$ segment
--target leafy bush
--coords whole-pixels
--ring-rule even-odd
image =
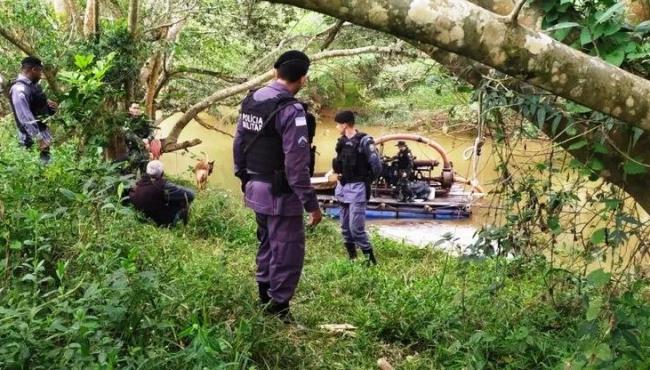
[[[307,330],[287,326],[263,316],[257,304],[254,281],[255,225],[251,212],[243,209],[237,197],[213,189],[198,194],[188,226],[161,230],[119,203],[119,193],[127,179],[116,175],[116,169],[93,156],[78,156],[73,141],[55,149],[53,164],[42,168],[36,154],[8,144],[0,148],[0,277],[0,368],[283,368],[373,368],[381,356],[404,369],[455,368],[644,368],[650,365],[648,286],[644,280],[631,279],[629,284],[615,284],[610,275],[598,269],[585,277],[550,267],[545,258],[491,258],[480,260],[458,259],[431,249],[419,249],[373,236],[380,264],[373,269],[346,260],[337,227],[332,221],[308,230],[306,266],[293,306],[294,314]],[[350,323],[358,328],[352,336],[335,337],[317,328],[320,324]],[[0,140],[11,141],[6,131],[0,130]]]

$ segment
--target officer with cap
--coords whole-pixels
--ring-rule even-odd
[[[355,117],[353,112],[345,110],[337,113],[335,117],[336,127],[341,136],[336,145],[337,156],[333,161],[333,169],[339,176],[339,181],[335,190],[335,195],[340,204],[340,217],[343,237],[350,259],[355,259],[357,255],[356,246],[360,248],[367,259],[368,265],[377,263],[365,227],[365,214],[367,201],[370,197],[370,185],[373,180],[380,175],[382,168],[381,160],[376,150],[372,137],[355,129]]]
[[[397,160],[397,166],[399,173],[400,178],[406,177],[407,181],[411,179],[413,173],[414,163],[414,159],[412,153],[410,149],[404,141],[398,141],[397,146],[399,151],[398,152],[394,159]]]
[[[315,226],[321,221],[322,216],[314,190],[310,182],[310,150],[308,126],[304,107],[294,96],[306,83],[310,60],[303,52],[293,50],[283,53],[274,65],[276,78],[271,84],[250,92],[242,102],[233,148],[235,174],[241,181],[246,205],[256,213],[258,245],[256,278],[261,302],[265,305],[266,312],[278,317],[287,324],[292,320],[289,310],[289,303],[297,287],[303,266],[305,249],[305,233],[303,219],[303,209],[309,213],[308,225]]]
[[[10,104],[15,120],[18,131],[18,139],[20,144],[28,149],[32,147],[34,142],[38,142],[40,153],[40,158],[43,163],[48,163],[50,159],[50,146],[52,138],[49,130],[43,120],[54,113],[57,108],[57,104],[47,98],[39,84],[42,75],[43,67],[42,61],[37,58],[29,56],[23,59],[21,63],[21,72],[18,77],[14,82],[10,90]]]

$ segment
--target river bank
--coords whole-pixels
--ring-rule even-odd
[[[645,312],[644,285],[640,281],[614,295],[604,290],[608,275],[575,276],[551,271],[543,258],[485,259],[478,261],[458,259],[430,248],[417,248],[372,235],[380,265],[373,269],[346,260],[335,223],[329,221],[308,232],[307,253],[303,277],[292,308],[303,329],[264,317],[257,305],[254,281],[255,225],[252,214],[243,208],[236,193],[211,189],[197,194],[189,226],[162,230],[142,221],[136,213],[119,205],[115,186],[120,180],[103,161],[91,158],[76,158],[74,143],[53,149],[53,164],[43,169],[34,154],[8,146],[0,147],[0,197],[6,211],[0,218],[3,230],[0,271],[0,367],[7,368],[138,368],[167,368],[370,369],[382,358],[402,369],[463,368],[527,368],[597,366],[616,363],[618,367],[641,368],[648,365],[650,324]],[[333,334],[320,327],[327,324],[350,324],[357,328],[346,334]],[[625,338],[634,338],[638,346],[629,345]],[[602,302],[597,311],[589,301]],[[612,314],[618,326],[610,328]],[[594,334],[583,335],[586,325]]]

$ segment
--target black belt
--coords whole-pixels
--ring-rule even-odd
[[[250,178],[252,181],[256,181],[268,183],[272,183],[273,181],[273,175],[271,174],[249,174]]]

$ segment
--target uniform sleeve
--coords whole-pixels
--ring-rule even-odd
[[[374,143],[374,139],[370,136],[365,136],[362,141],[362,147],[367,158],[374,178],[376,179],[381,173],[382,169],[382,163]]]
[[[38,126],[38,121],[34,116],[29,107],[29,103],[26,95],[24,86],[21,84],[15,84],[11,91],[11,95],[12,103],[14,107],[17,119],[27,132],[30,137],[34,139],[41,140],[42,138]]]
[[[190,190],[180,186],[178,186],[170,182],[166,182],[164,189],[166,197],[168,202],[179,203],[186,203],[184,202],[191,203],[194,199],[194,193]]]
[[[242,170],[246,169],[245,157],[244,152],[244,146],[243,137],[244,129],[240,121],[238,120],[236,132],[233,142],[234,173],[237,174]]]
[[[305,113],[303,106],[297,103],[284,108],[280,113],[276,123],[277,132],[281,133],[285,158],[285,170],[288,182],[293,192],[297,195],[307,212],[312,212],[318,209],[319,207],[315,192],[311,184],[310,171],[310,147],[308,137],[308,130]]]

